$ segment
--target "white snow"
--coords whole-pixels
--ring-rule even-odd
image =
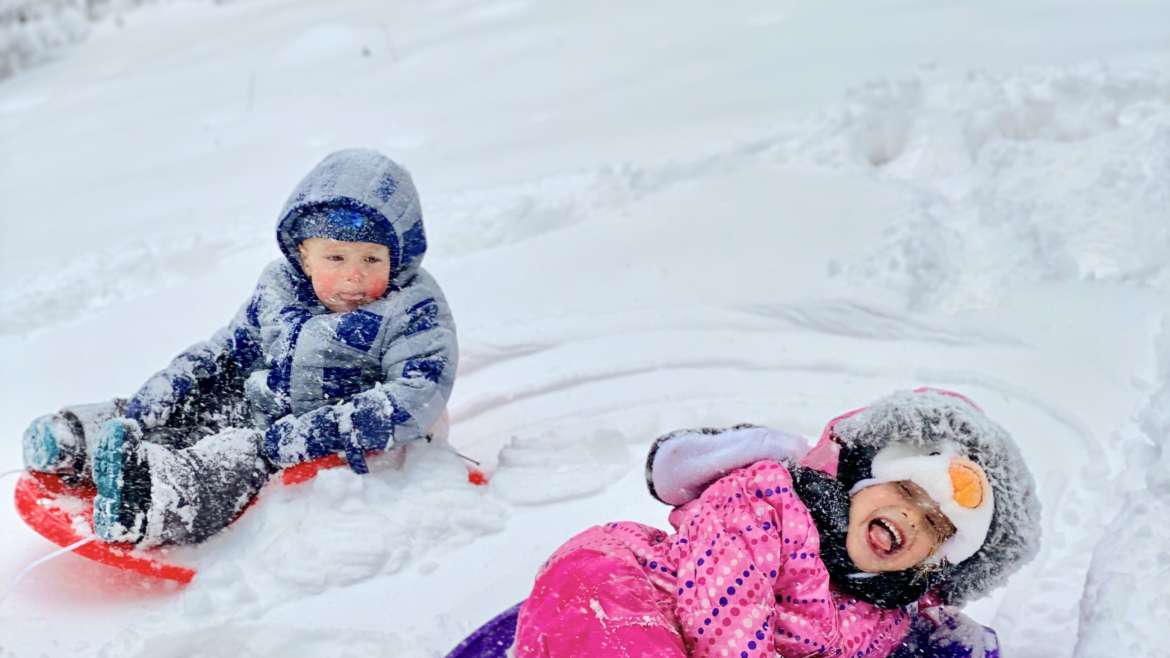
[[[1161,386],[1137,416],[1137,422],[1121,430],[1126,439],[1127,469],[1118,479],[1123,499],[1105,530],[1105,539],[1095,547],[1080,609],[1083,633],[1076,652],[1077,658],[1120,653],[1136,655],[1165,655],[1168,634],[1164,621],[1170,614],[1170,594],[1165,587],[1152,585],[1170,580],[1170,526],[1165,522],[1170,516],[1170,455],[1165,438],[1170,432],[1170,335],[1165,326],[1158,339],[1158,358]],[[1152,653],[1150,647],[1156,646],[1164,653]]]
[[[497,465],[492,480],[492,491],[505,500],[514,504],[545,504],[597,493],[622,477],[636,462],[636,457],[631,457],[626,438],[620,433],[612,429],[586,433],[575,432],[563,434],[547,431],[535,437],[515,436],[499,451]]]
[[[263,494],[263,500],[239,520],[236,531],[219,536],[200,546],[175,550],[172,558],[195,566],[200,576],[187,591],[183,605],[185,616],[198,615],[203,624],[216,614],[255,616],[285,601],[351,585],[378,575],[395,573],[409,566],[419,567],[434,555],[506,528],[507,511],[483,491],[467,483],[464,462],[452,452],[417,444],[408,448],[406,455],[392,455],[373,460],[371,477],[357,477],[341,469],[325,471],[303,485],[285,486],[273,481]]]
[[[458,457],[423,446],[365,479],[337,470],[299,487],[275,488],[230,531],[184,556],[201,568],[195,583],[181,591],[67,556],[36,569],[0,606],[0,656],[317,655],[442,656],[466,632],[524,596],[540,563],[568,536],[595,523],[626,518],[664,526],[666,510],[645,493],[641,465],[652,438],[673,428],[754,422],[814,436],[828,419],[896,389],[930,384],[963,391],[1016,436],[1037,478],[1045,511],[1040,556],[1003,589],[968,609],[999,632],[1007,656],[1170,656],[1166,595],[1170,454],[1170,298],[1170,4],[1164,0],[927,2],[919,0],[802,3],[783,1],[589,3],[241,0],[150,5],[92,25],[88,39],[0,82],[0,435],[0,472],[20,467],[20,434],[32,417],[66,404],[129,394],[179,350],[227,323],[276,251],[274,216],[297,180],[329,150],[354,145],[378,148],[407,165],[420,189],[431,246],[425,265],[443,285],[459,326],[462,358],[451,410],[451,444],[499,472],[487,490],[468,486]],[[53,548],[0,504],[0,584]]]

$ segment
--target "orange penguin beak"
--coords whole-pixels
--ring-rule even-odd
[[[965,508],[972,509],[979,507],[986,498],[987,479],[983,469],[971,460],[964,458],[956,458],[951,461],[948,469],[953,491],[952,496],[956,503]]]

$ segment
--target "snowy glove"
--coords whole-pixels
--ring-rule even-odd
[[[354,447],[362,451],[384,451],[394,438],[396,426],[411,419],[408,414],[398,412],[394,405],[383,396],[378,394],[362,394],[354,397],[352,403],[352,411],[349,416],[351,442]]]
[[[365,457],[368,453],[386,450],[394,440],[396,427],[411,420],[410,415],[398,411],[388,399],[380,393],[372,391],[354,396],[352,403],[341,406],[345,417],[340,424],[344,435],[347,435],[346,455],[347,461],[353,470],[358,473],[367,473],[368,469],[365,462]]]
[[[85,445],[80,423],[74,423],[62,412],[40,416],[32,421],[22,436],[24,466],[27,470],[55,473],[79,473],[83,471],[85,463]]]
[[[264,455],[275,466],[284,467],[343,451],[350,466],[357,474],[369,472],[365,462],[365,453],[385,450],[393,439],[395,425],[410,419],[406,414],[395,415],[393,409],[387,409],[388,402],[380,396],[357,395],[352,402],[318,409],[299,416],[286,415],[266,430],[264,442]]]
[[[647,484],[652,495],[663,503],[678,506],[697,498],[710,483],[733,470],[767,459],[779,461],[799,459],[809,449],[804,437],[768,428],[749,425],[740,425],[727,429],[705,429],[676,431],[656,439],[647,458],[646,471]]]
[[[339,433],[336,418],[332,407],[325,407],[297,416],[287,415],[270,426],[265,432],[263,447],[264,454],[270,463],[278,467],[285,467],[344,451],[347,443]]]
[[[912,658],[920,656],[936,656],[946,658],[996,658],[1000,655],[997,634],[993,629],[979,624],[951,606],[934,606],[920,610],[912,621],[911,629],[903,643],[891,654],[891,658]]]

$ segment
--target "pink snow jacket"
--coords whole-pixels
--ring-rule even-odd
[[[521,611],[515,650],[516,658],[588,656],[725,658],[840,656],[886,656],[899,645],[908,630],[909,618],[903,609],[884,609],[831,591],[827,570],[819,557],[820,542],[812,517],[794,491],[789,470],[777,461],[763,460],[727,474],[705,488],[697,498],[676,508],[669,517],[674,535],[634,522],[612,523],[586,530],[562,546],[542,568],[532,595]],[[638,576],[653,585],[640,587]]]

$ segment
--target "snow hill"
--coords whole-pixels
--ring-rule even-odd
[[[21,467],[19,435],[32,417],[66,404],[128,394],[174,354],[228,321],[276,250],[272,227],[287,192],[326,152],[354,144],[378,148],[409,166],[420,189],[432,247],[425,264],[443,285],[458,321],[463,355],[451,408],[453,445],[495,471],[488,489],[467,487],[458,456],[421,447],[363,479],[338,470],[296,489],[275,489],[228,533],[184,555],[201,573],[183,592],[110,571],[70,555],[48,563],[9,590],[16,573],[52,549],[0,504],[0,656],[442,656],[468,631],[524,595],[540,562],[572,533],[598,522],[626,518],[664,526],[666,514],[643,490],[641,463],[654,436],[677,427],[755,422],[815,436],[828,418],[899,388],[930,384],[966,392],[1018,437],[1040,484],[1046,533],[1040,558],[970,612],[998,629],[1008,657],[1170,657],[1170,525],[1170,72],[1170,2],[1147,0],[824,1],[630,2],[245,0],[154,4],[92,23],[87,38],[0,82],[0,437],[0,472]]]

